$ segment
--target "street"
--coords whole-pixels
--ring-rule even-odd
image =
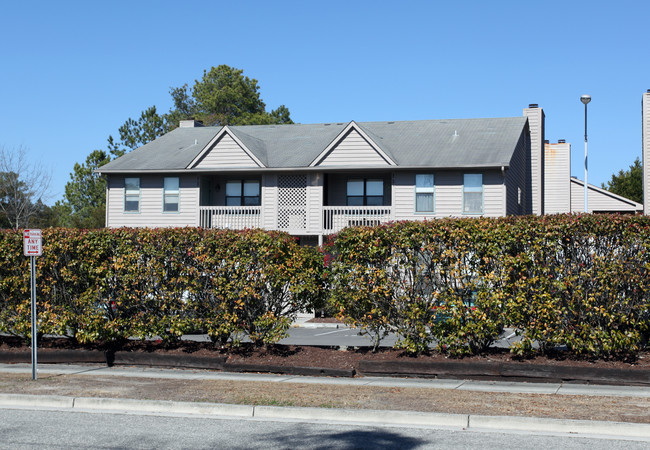
[[[422,449],[426,448],[483,449],[561,448],[566,449],[647,449],[647,442],[560,436],[548,436],[517,433],[503,433],[400,427],[388,427],[325,423],[298,423],[291,421],[267,421],[256,419],[239,419],[85,412],[45,410],[0,409],[0,447],[15,449],[64,449],[75,448],[94,449],[117,448],[151,449],[156,448],[178,449],[183,448],[202,449],[213,448],[246,449],[262,448],[267,449],[374,449],[383,448]]]
[[[373,345],[371,337],[367,335],[361,336],[358,329],[342,326],[339,328],[314,328],[296,327],[288,329],[289,337],[282,339],[279,343],[285,345],[302,345],[336,347],[367,347]],[[513,329],[507,328],[501,335],[499,340],[492,345],[496,347],[506,348],[510,346],[513,341],[520,340]],[[398,338],[395,334],[391,333],[381,341],[380,347],[393,347]],[[196,341],[209,341],[208,335],[186,335],[182,339]],[[246,342],[247,338],[242,339]]]

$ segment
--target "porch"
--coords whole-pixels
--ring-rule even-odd
[[[275,221],[275,226],[270,228],[295,234],[332,234],[350,226],[374,226],[393,220],[392,206],[324,206],[320,208],[322,212],[320,226],[309,229],[305,227],[307,220],[308,210],[298,208],[293,210],[285,221],[274,214],[270,221]],[[251,207],[231,206],[199,206],[199,226],[205,228],[243,229],[250,228],[265,228],[264,223],[269,224],[269,220],[263,216],[262,206]]]
[[[201,227],[235,229],[256,228],[285,231],[293,235],[323,235],[335,233],[348,226],[373,226],[393,220],[394,212],[391,203],[391,173],[376,172],[320,173],[311,173],[269,174],[243,173],[234,175],[222,174],[203,177],[200,184],[201,189],[197,223]]]

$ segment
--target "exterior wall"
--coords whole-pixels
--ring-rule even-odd
[[[542,108],[528,108],[524,109],[524,116],[528,117],[530,132],[530,188],[528,194],[528,198],[530,201],[531,210],[533,214],[544,214],[544,188],[543,184],[544,180],[543,174],[544,164],[544,149],[545,117]]]
[[[472,172],[424,170],[415,172],[396,172],[394,176],[393,194],[395,199],[393,213],[395,220],[421,220],[448,217],[475,217],[480,216],[499,217],[505,215],[505,192],[504,179],[499,171],[483,171],[483,194],[484,206],[482,215],[468,215],[462,213],[463,199],[463,173],[477,173]],[[434,173],[434,213],[415,213],[415,175],[419,173]]]
[[[528,197],[528,189],[527,176],[529,165],[528,154],[529,156],[530,134],[526,129],[521,135],[507,171],[504,183],[505,191],[505,201],[506,205],[505,212],[506,215],[515,215],[530,214],[530,205],[527,201]]]
[[[324,196],[323,195],[324,190],[323,188],[324,176],[320,173],[312,173],[308,175],[307,192],[307,232],[313,232],[317,233],[321,231],[323,213],[322,208]]]
[[[124,212],[124,175],[110,175],[107,181],[107,227],[172,227],[197,226],[199,197],[199,181],[197,175],[180,175],[179,212],[163,212],[163,183],[164,175],[149,175],[140,177],[140,207],[139,212]]]
[[[208,168],[248,167],[258,167],[258,165],[240,146],[229,134],[224,133],[213,147],[199,162],[195,167],[199,169]]]
[[[262,204],[262,217],[263,223],[262,227],[265,229],[270,230],[276,229],[277,225],[277,211],[278,199],[277,178],[277,174],[265,174],[262,179],[262,196],[261,200]]]
[[[643,157],[643,214],[650,215],[650,88],[648,92],[644,93],[641,102],[641,115],[643,139],[643,147],[642,151]]]
[[[415,180],[415,172],[397,172],[393,174],[392,196],[394,200],[393,213],[396,220],[416,220],[430,218],[435,216],[435,214],[425,214],[415,213],[415,192],[414,188]],[[434,209],[435,207],[435,191],[434,193]],[[434,174],[434,183],[436,182]]]
[[[545,144],[544,173],[544,182],[545,214],[561,214],[570,212],[572,203],[571,192],[571,147],[569,143]]]
[[[506,215],[506,203],[505,205],[506,192],[504,184],[504,178],[499,171],[489,171],[483,173],[484,203],[484,209],[483,216],[492,217],[501,217]]]
[[[633,213],[642,210],[643,205],[637,203],[620,197],[589,184],[588,197],[589,208],[591,212],[622,212]],[[571,213],[580,213],[584,212],[584,181],[571,178],[570,182],[571,186]]]
[[[166,213],[162,212],[164,175],[140,176],[140,212],[124,212],[124,176],[110,176],[108,180],[107,199],[107,226],[112,227],[161,227],[198,226],[200,186],[213,188],[220,186],[213,194],[212,205],[223,206],[225,202],[225,182],[232,178],[261,178],[261,217],[260,226],[266,229],[278,229],[278,174],[247,174],[208,176],[186,175],[180,177],[180,213]],[[420,220],[447,217],[474,217],[479,215],[466,215],[462,214],[463,198],[463,171],[410,171],[391,174],[361,173],[348,173],[328,174],[327,181],[328,205],[333,206],[345,206],[347,180],[351,177],[382,177],[385,183],[385,204],[392,207],[392,215],[395,220]],[[304,230],[291,230],[307,234],[317,234],[322,232],[323,209],[325,175],[321,173],[308,173],[307,177],[306,196],[306,220]],[[483,171],[483,216],[497,217],[505,215],[506,188],[500,170]],[[434,213],[415,213],[415,177],[416,173],[434,173],[435,187]]]
[[[356,130],[351,129],[343,138],[339,143],[334,146],[323,160],[319,164],[319,166],[342,166],[353,167],[375,165],[388,165],[388,163],[370,144],[364,137],[359,134]]]

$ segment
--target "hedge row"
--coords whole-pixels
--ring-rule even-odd
[[[141,338],[160,336],[166,341],[172,341],[193,330],[204,330],[214,342],[223,344],[230,340],[236,341],[245,333],[257,344],[275,342],[283,337],[299,310],[318,308],[323,295],[322,274],[322,256],[315,250],[298,246],[294,238],[283,233],[254,230],[236,231],[187,229],[108,229],[93,231],[62,229],[43,230],[43,255],[37,258],[37,284],[40,333],[67,336],[80,342],[120,342],[130,337]],[[28,258],[22,256],[22,237],[18,233],[6,231],[0,234],[0,331],[22,336],[30,336],[30,302]]]
[[[647,218],[600,215],[579,216],[551,216],[495,219],[457,219],[396,223],[378,227],[345,229],[329,242],[329,250],[334,256],[329,268],[332,302],[341,318],[373,335],[376,343],[388,332],[396,332],[401,336],[398,346],[415,353],[426,350],[435,340],[441,350],[456,354],[481,352],[496,340],[505,326],[516,327],[522,335],[522,340],[510,348],[520,354],[531,352],[535,342],[543,352],[565,345],[573,354],[598,357],[635,354],[646,344],[650,325],[650,222]]]
[[[520,331],[522,340],[511,348],[514,353],[531,353],[535,344],[544,352],[564,345],[574,354],[598,357],[636,354],[646,344],[650,326],[650,220],[644,217],[589,215],[483,219],[449,219],[421,222],[402,222],[374,227],[349,228],[332,237],[322,250],[298,246],[293,237],[280,232],[185,229],[109,229],[94,231],[59,229],[43,230],[44,255],[36,258],[40,333],[68,336],[81,342],[120,342],[130,337],[143,338],[158,336],[170,342],[189,332],[202,329],[219,345],[248,335],[257,344],[273,343],[282,338],[299,311],[325,307],[324,300],[329,299],[328,308],[342,319],[372,335],[376,346],[389,331],[400,335],[398,346],[414,353],[425,351],[435,342],[442,351],[457,354],[482,352],[493,343],[506,325]],[[22,237],[18,232],[0,231],[0,331],[26,337],[30,336],[30,303],[28,259],[22,255]]]

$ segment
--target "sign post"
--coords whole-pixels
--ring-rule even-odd
[[[36,297],[35,264],[35,256],[42,256],[42,233],[40,229],[25,229],[23,233],[23,241],[24,255],[30,257],[31,285],[31,324],[32,346],[32,379],[37,380],[37,318]]]

